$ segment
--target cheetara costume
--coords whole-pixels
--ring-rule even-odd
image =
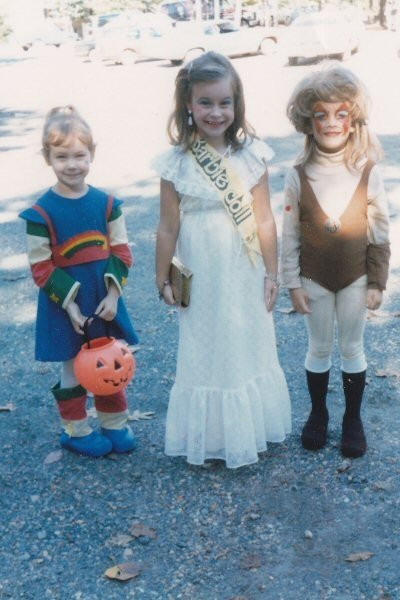
[[[345,456],[355,458],[363,455],[367,447],[360,412],[365,384],[367,367],[363,337],[366,319],[367,289],[384,290],[386,286],[390,253],[388,208],[382,179],[378,167],[366,159],[354,169],[348,169],[344,159],[345,149],[332,153],[325,153],[316,146],[311,159],[302,167],[298,165],[289,170],[286,177],[282,243],[282,282],[289,289],[303,288],[308,296],[311,313],[304,315],[308,332],[308,349],[305,361],[307,381],[312,404],[312,412],[302,431],[302,445],[309,450],[321,449],[326,443],[329,414],[326,405],[336,322],[344,392],[346,406],[342,426],[342,451]]]
[[[189,153],[175,146],[152,164],[162,178],[173,183],[180,200],[180,228],[176,251],[180,260],[193,271],[190,306],[179,310],[179,341],[176,378],[170,394],[166,427],[166,453],[173,456],[184,455],[191,464],[202,464],[206,458],[225,459],[227,467],[237,467],[258,461],[257,453],[266,450],[266,442],[282,442],[291,429],[290,402],[285,378],[278,360],[272,314],[267,312],[264,300],[264,265],[261,255],[256,254],[253,266],[245,244],[227,212],[216,189],[207,180]],[[266,162],[273,154],[270,148],[259,140],[252,140],[225,159],[240,179],[246,192],[251,190],[266,172]]]
[[[106,295],[109,282],[113,281],[121,292],[127,280],[128,271],[133,261],[127,238],[121,208],[122,202],[89,185],[88,192],[77,200],[60,196],[51,189],[44,194],[34,206],[22,212],[19,216],[27,221],[28,255],[34,281],[40,288],[38,302],[35,358],[40,361],[66,361],[76,356],[83,342],[82,336],[76,333],[64,308],[70,299],[75,300],[84,316],[92,315],[100,302]],[[118,310],[114,321],[110,323],[110,335],[134,345],[139,341],[129,317],[123,300],[121,296],[118,301]],[[105,336],[105,322],[97,318],[91,326],[91,337]]]

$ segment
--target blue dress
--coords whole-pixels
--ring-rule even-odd
[[[88,192],[80,198],[72,199],[61,196],[50,189],[35,203],[42,208],[50,218],[59,244],[74,240],[85,239],[85,233],[94,231],[106,237],[108,236],[107,217],[108,194],[90,186]],[[65,361],[75,357],[84,342],[83,337],[75,332],[67,313],[62,307],[51,299],[41,287],[39,291],[36,327],[35,359],[41,361]],[[81,284],[75,299],[83,315],[88,316],[92,315],[107,293],[104,275],[108,264],[108,257],[81,264],[62,267],[65,272]],[[124,339],[130,344],[135,344],[139,341],[130,319],[122,297],[118,301],[117,317],[109,324],[109,334],[118,339]],[[33,207],[19,214],[22,218],[35,224],[47,226],[46,220]],[[89,327],[90,338],[106,336],[106,321],[96,318]],[[121,205],[121,201],[113,199],[113,210]],[[81,241],[80,248],[84,246]]]

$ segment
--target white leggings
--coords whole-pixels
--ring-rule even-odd
[[[309,295],[312,314],[304,316],[308,332],[308,349],[305,361],[305,368],[312,372],[322,373],[330,369],[334,340],[335,318],[336,317],[338,336],[338,343],[341,360],[341,370],[352,374],[363,371],[367,368],[364,350],[363,338],[366,316],[367,276],[364,275],[350,285],[337,292],[332,292],[312,281],[302,277],[302,286]]]
[[[76,387],[79,383],[75,375],[73,366],[74,364],[75,358],[69,360],[62,363],[61,382],[61,389],[68,388]]]

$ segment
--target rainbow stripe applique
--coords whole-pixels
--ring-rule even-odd
[[[85,248],[93,246],[98,246],[102,248],[102,250],[107,251],[109,247],[107,237],[103,234],[97,231],[90,231],[70,238],[66,243],[61,246],[59,254],[67,259],[73,257],[76,253]]]

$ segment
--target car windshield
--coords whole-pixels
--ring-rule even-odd
[[[219,23],[218,26],[220,33],[224,33],[237,31],[240,29],[232,23],[226,22],[222,23]]]

